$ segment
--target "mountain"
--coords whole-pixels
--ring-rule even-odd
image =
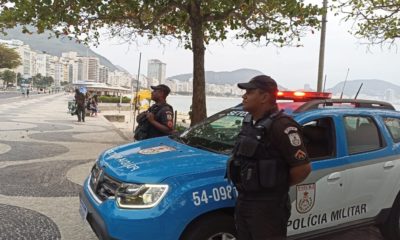
[[[102,56],[94,52],[87,46],[79,43],[75,39],[70,40],[69,38],[65,37],[58,37],[60,38],[53,37],[49,38],[51,32],[47,31],[42,34],[31,33],[33,34],[26,34],[22,33],[22,27],[16,27],[16,28],[4,30],[8,34],[6,35],[0,34],[0,39],[7,40],[15,39],[20,40],[31,47],[31,49],[35,50],[39,52],[45,52],[51,55],[58,56],[60,57],[62,52],[66,52],[71,51],[77,52],[79,56],[92,56],[100,58],[100,64],[105,66],[113,71],[117,69],[109,60]]]
[[[207,83],[212,84],[235,84],[241,82],[246,81],[255,76],[263,74],[263,73],[257,70],[249,69],[237,69],[239,70],[231,71],[232,72],[224,71],[220,72],[208,71],[205,72],[205,78]],[[193,74],[192,73],[188,73],[186,74],[182,74],[169,77],[167,78],[170,79],[174,79],[182,81],[188,81],[192,78]]]
[[[246,82],[253,77],[258,75],[262,75],[263,73],[257,70],[251,69],[237,69],[239,70],[231,71],[224,71],[220,72],[210,71],[206,71],[205,74],[206,83],[213,84],[219,84],[217,85],[228,84],[233,85],[242,82]],[[181,81],[188,81],[193,77],[193,73],[189,73],[185,74],[182,74],[169,77],[167,78],[170,79],[175,79]],[[286,89],[285,87],[279,86],[279,89]]]
[[[363,85],[359,94],[366,95],[373,97],[384,97],[388,89],[393,90],[395,94],[400,94],[400,86],[394,84],[383,80],[373,79],[363,79],[359,80],[355,80],[347,81],[342,95],[349,97],[354,97],[362,83]],[[336,96],[341,94],[343,88],[344,82],[340,82],[332,88],[326,90],[327,92],[331,92]]]
[[[117,65],[115,65],[116,69],[121,72],[123,72],[129,74],[129,73],[126,69],[121,66]]]

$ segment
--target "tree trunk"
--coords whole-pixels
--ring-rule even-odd
[[[200,15],[200,5],[193,3],[191,9],[191,19],[192,41],[193,63],[193,86],[192,109],[192,113],[191,126],[195,125],[203,120],[207,117],[206,110],[205,85],[205,75],[204,62],[205,48],[203,38],[204,38],[203,23],[202,19]]]

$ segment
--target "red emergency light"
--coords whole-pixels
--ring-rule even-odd
[[[324,92],[312,92],[294,91],[279,91],[277,94],[277,99],[284,100],[302,101],[306,101],[316,99],[331,99],[332,95],[332,93]]]

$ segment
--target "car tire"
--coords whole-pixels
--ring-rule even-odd
[[[223,213],[214,213],[202,217],[189,225],[189,227],[185,230],[180,239],[181,240],[208,240],[235,239],[236,235],[236,231],[233,216]]]
[[[400,195],[398,195],[393,205],[390,213],[388,218],[387,219],[383,224],[379,225],[379,229],[385,240],[399,240],[400,238]]]

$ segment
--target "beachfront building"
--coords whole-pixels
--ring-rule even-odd
[[[152,59],[148,61],[147,73],[147,77],[154,79],[158,81],[158,84],[165,84],[166,74],[166,63],[164,63],[157,59]]]

